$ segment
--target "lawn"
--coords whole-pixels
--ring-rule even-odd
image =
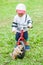
[[[13,1],[9,0],[0,0],[0,65],[43,65],[43,0],[18,0],[18,3],[17,0],[11,0]],[[30,39],[29,40],[31,49],[30,47],[30,51],[27,51],[25,56],[24,59],[20,60],[21,59],[14,60],[13,61],[9,55],[12,51],[16,43],[15,39],[15,35],[13,34],[11,30],[12,30],[12,27],[11,27],[13,20],[15,13],[16,15],[15,9],[17,4],[20,3],[21,3],[21,2],[25,4],[27,8],[27,12],[30,16],[33,22],[33,28],[29,30],[29,37]]]

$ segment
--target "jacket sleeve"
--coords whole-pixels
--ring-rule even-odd
[[[31,29],[32,25],[32,21],[29,15],[27,15],[27,23],[28,27],[30,27]]]
[[[12,23],[12,32],[15,31],[16,31],[17,25],[16,17],[15,15],[14,20]]]

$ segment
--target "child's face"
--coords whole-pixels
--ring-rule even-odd
[[[22,13],[18,13],[18,16],[21,17],[25,14]]]

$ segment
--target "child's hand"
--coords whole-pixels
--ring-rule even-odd
[[[12,31],[14,33],[16,33],[16,30],[13,26]]]
[[[29,24],[28,28],[32,28],[32,24]]]

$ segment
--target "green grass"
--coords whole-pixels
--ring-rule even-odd
[[[16,60],[11,60],[10,56],[9,55],[10,51],[11,53],[13,49],[15,44],[16,44],[15,38],[13,37],[15,37],[14,33],[13,35],[11,30],[12,28],[11,27],[14,16],[16,14],[15,9],[17,4],[20,3],[20,0],[18,0],[18,3],[17,0],[11,0],[13,1],[9,0],[0,0],[0,65],[43,65],[43,0],[23,0],[25,1],[21,0],[23,4],[24,3],[25,4],[27,8],[27,12],[31,17],[33,21],[33,27],[29,32],[30,41],[29,39],[30,43],[30,46],[31,48],[29,52],[26,52],[26,54],[23,60],[18,59]]]

